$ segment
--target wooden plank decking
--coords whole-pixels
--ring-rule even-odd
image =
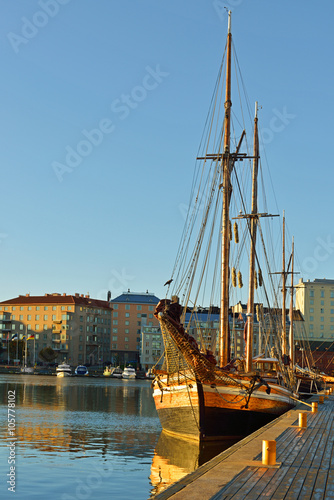
[[[312,413],[311,408],[301,403],[294,409],[249,436],[222,453],[157,496],[154,500],[222,500],[226,499],[241,500],[270,499],[281,500],[334,499],[334,395],[330,395],[322,404],[318,404],[318,413]],[[277,465],[272,467],[262,465],[262,440],[275,440]],[[299,412],[307,412],[307,427],[303,429],[298,427]],[[313,397],[310,401],[318,401],[319,397]]]

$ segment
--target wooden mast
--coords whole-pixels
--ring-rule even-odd
[[[257,223],[258,219],[257,215],[258,211],[257,204],[257,188],[258,166],[259,149],[258,138],[258,119],[257,117],[258,105],[256,101],[255,106],[254,131],[254,147],[253,145],[254,152],[252,180],[252,201],[250,223],[250,235],[251,239],[250,246],[250,260],[249,283],[249,291],[247,309],[247,329],[246,352],[246,372],[252,371],[253,349],[253,336],[254,314],[254,300],[255,278],[255,249],[256,243]]]
[[[285,259],[285,212],[283,212],[283,242],[282,273],[282,296],[283,294],[282,303],[282,355],[287,354],[286,330],[286,282]]]
[[[290,361],[292,368],[293,368],[295,364],[294,341],[294,337],[293,314],[293,300],[294,288],[293,284],[294,278],[293,279],[294,271],[294,238],[292,238],[292,243],[291,266],[291,290],[290,311],[290,315],[289,313],[290,319],[289,342],[289,351]]]
[[[222,224],[222,245],[221,268],[221,300],[220,323],[220,366],[223,367],[229,362],[230,353],[229,352],[229,248],[230,244],[229,237],[229,212],[230,192],[231,188],[230,181],[230,128],[231,98],[231,48],[232,44],[231,23],[231,10],[228,14],[227,56],[226,77],[225,104],[224,135],[224,148],[222,161],[223,165],[223,201]]]

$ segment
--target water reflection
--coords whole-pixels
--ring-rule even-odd
[[[161,432],[161,427],[154,404],[150,382],[141,380],[127,381],[104,378],[63,378],[27,375],[0,376],[0,420],[6,422],[7,416],[7,392],[15,390],[16,400],[16,427],[18,467],[19,473],[18,491],[15,495],[16,500],[26,500],[79,498],[83,490],[76,490],[80,487],[90,489],[90,498],[127,500],[131,498],[146,500],[197,468],[222,450],[222,444],[216,445],[209,443],[199,448],[195,443],[178,440]],[[8,429],[4,425],[0,429],[0,472],[3,478],[8,471],[7,456]],[[92,473],[100,477],[93,490],[88,479]]]
[[[169,435],[162,431],[157,444],[152,461],[151,473],[150,478],[153,488],[151,492],[151,498],[160,493],[165,489],[181,479],[188,474],[195,471],[200,466],[207,462],[237,442],[237,440],[232,440],[216,442],[209,442],[200,444],[194,441],[183,440]]]
[[[154,405],[150,385],[136,381],[134,386],[117,381],[89,380],[49,377],[43,377],[44,380],[36,380],[37,376],[18,376],[15,381],[1,385],[1,391],[5,395],[9,389],[15,390],[18,421],[16,433],[21,446],[28,447],[48,453],[71,452],[70,458],[74,459],[98,455],[107,456],[109,452],[114,455],[151,456],[161,427],[154,410]]]

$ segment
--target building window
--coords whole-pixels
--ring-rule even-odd
[[[43,326],[43,330],[47,330],[47,326],[45,323]]]
[[[117,341],[118,339],[118,337],[116,336],[112,336],[112,341]]]
[[[32,320],[31,319],[31,315],[28,315],[27,318],[28,321]]]
[[[125,350],[128,350],[129,348],[128,344],[125,344],[124,348],[125,346]]]
[[[310,290],[310,297],[314,297],[314,290]]]
[[[137,318],[141,318],[143,316],[141,314],[137,314]]]
[[[137,309],[138,311],[142,310],[142,306],[141,305],[137,305]]]
[[[125,317],[128,317],[126,318],[130,317],[130,313],[125,313]]]
[[[113,312],[113,317],[116,318],[118,317],[118,312]]]
[[[129,321],[125,321],[125,325],[128,326],[129,325]]]
[[[323,305],[324,305],[324,300],[321,300],[320,304]]]
[[[113,325],[118,325],[118,320],[113,320]]]
[[[312,316],[310,316],[310,321],[314,321],[314,317]]]
[[[154,309],[154,307],[150,305],[148,308],[149,311],[153,311]]]
[[[19,317],[19,321],[20,319],[22,322],[23,318],[23,315],[20,315]]]
[[[44,306],[44,311],[48,310],[48,306]]]
[[[314,309],[312,308],[310,308],[309,312],[312,313],[314,313]]]
[[[27,327],[28,330],[31,330],[31,324],[28,324]]]
[[[39,330],[39,324],[35,324],[35,330]]]
[[[28,309],[30,311],[32,309],[31,306],[28,306],[27,310]],[[5,309],[6,310],[7,310],[6,306]]]
[[[324,290],[321,290],[321,298],[324,298]]]
[[[126,335],[124,338],[125,342],[128,342],[129,340],[129,339]]]
[[[57,309],[56,306],[52,306],[52,310],[56,311],[55,310]]]
[[[310,324],[309,327],[310,330],[313,330],[314,326],[313,324]]]
[[[112,344],[112,348],[113,350],[117,350],[117,344]]]
[[[36,310],[40,310],[40,306],[36,306]]]
[[[39,315],[35,315],[35,320],[39,320]]]
[[[324,308],[321,308],[320,310],[321,314],[324,314]]]
[[[112,304],[112,308],[116,310],[117,308],[118,310],[118,304]]]

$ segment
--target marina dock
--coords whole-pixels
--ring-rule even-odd
[[[306,401],[309,405],[324,397],[323,404],[319,403],[317,412],[313,412],[310,406],[300,403],[292,410],[243,439],[155,497],[156,500],[189,500],[221,500],[225,499],[244,500],[253,500],[263,498],[280,500],[285,499],[334,499],[334,395],[326,395],[322,393]],[[263,465],[262,441],[276,441],[276,458],[275,465]],[[304,420],[304,427],[300,427],[300,419]],[[305,417],[300,417],[300,413],[306,413],[306,424]]]

